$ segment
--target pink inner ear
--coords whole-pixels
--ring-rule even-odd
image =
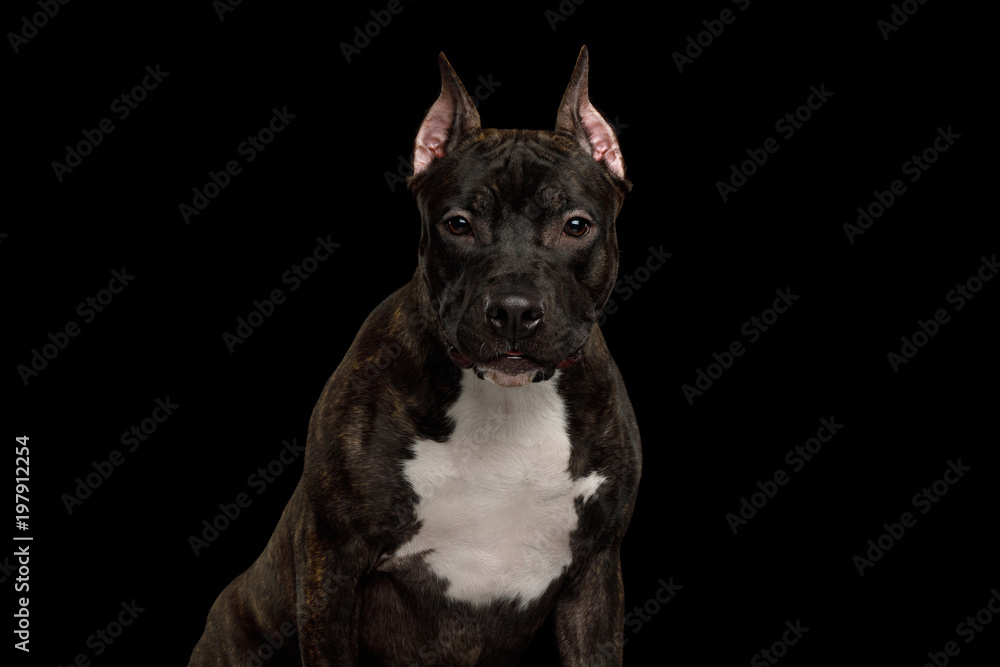
[[[593,143],[593,156],[595,160],[600,161],[602,157],[611,147],[607,141],[601,140]]]
[[[597,110],[588,100],[580,109],[580,118],[588,139],[595,161],[604,162],[611,172],[620,178],[624,178],[624,166],[619,145],[613,130]]]
[[[415,141],[414,160],[414,173],[419,174],[429,166],[433,160],[445,157],[445,147],[451,127],[451,117],[450,108],[443,104],[444,110],[432,109],[420,127]]]

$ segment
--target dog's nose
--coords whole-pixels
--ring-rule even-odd
[[[544,316],[544,305],[540,298],[522,293],[505,293],[488,296],[485,301],[485,313],[487,320],[497,334],[510,339],[521,338],[532,334]]]

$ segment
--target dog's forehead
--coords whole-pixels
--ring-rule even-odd
[[[538,211],[557,213],[579,204],[579,200],[592,193],[587,181],[592,180],[594,167],[576,146],[541,131],[496,131],[464,147],[462,158],[457,161],[454,174],[441,183],[446,186],[442,194],[481,215],[500,214],[502,209]]]
[[[552,214],[566,210],[571,200],[566,188],[557,182],[547,181],[538,184],[526,183],[513,183],[503,178],[491,178],[473,187],[464,198],[468,201],[467,208],[474,214],[482,218],[504,217],[512,213],[528,213],[530,218],[544,213]],[[459,200],[464,197],[459,193]]]

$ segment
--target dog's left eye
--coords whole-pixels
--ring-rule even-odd
[[[472,226],[466,218],[460,216],[456,216],[446,220],[445,225],[450,233],[456,235],[465,235],[472,232]]]
[[[581,237],[587,234],[590,229],[591,225],[590,221],[579,217],[575,217],[567,221],[563,229],[565,235],[575,237]]]

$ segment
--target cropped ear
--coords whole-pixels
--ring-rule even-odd
[[[589,100],[588,83],[589,57],[587,47],[583,46],[580,52],[569,84],[562,98],[557,117],[556,132],[565,133],[572,137],[598,162],[604,164],[613,175],[620,179],[625,179],[625,170],[622,156],[615,132],[611,126]]]
[[[480,118],[475,105],[465,88],[443,53],[439,53],[439,64],[442,83],[440,95],[428,111],[417,133],[414,149],[413,162],[414,175],[422,173],[437,159],[442,158],[453,150],[468,136],[480,130]]]

